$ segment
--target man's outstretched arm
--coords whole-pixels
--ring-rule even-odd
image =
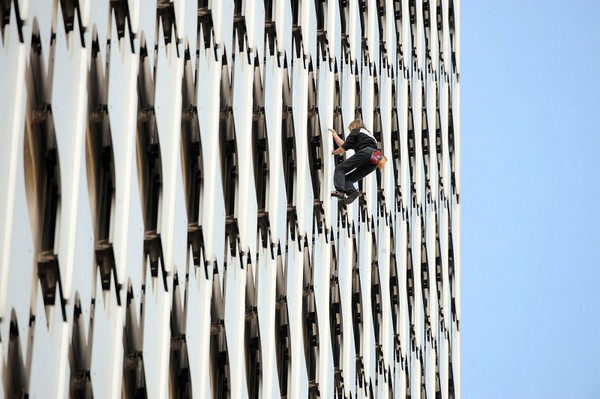
[[[338,147],[338,148],[333,151],[332,150],[332,155],[340,155],[346,152],[345,151],[343,148],[343,147]]]
[[[331,132],[334,139],[336,143],[339,147],[333,151],[332,152],[333,155],[339,155],[344,153],[345,149],[342,147],[345,142],[337,133],[334,129],[327,129]]]

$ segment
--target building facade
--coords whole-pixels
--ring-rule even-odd
[[[460,0],[52,0],[9,0],[0,3],[0,351],[1,397],[133,397],[460,398]],[[336,146],[327,128],[343,132],[354,118],[361,117],[379,141],[388,161],[385,167],[360,182],[361,198],[347,207],[331,197],[333,169],[343,157],[330,155]]]

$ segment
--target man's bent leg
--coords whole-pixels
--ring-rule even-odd
[[[335,167],[334,176],[334,186],[337,191],[344,191],[345,183],[345,175],[346,173],[341,166],[343,164],[340,164]]]
[[[345,182],[346,188],[351,188],[349,192],[347,189],[347,193],[354,191],[354,183],[362,179],[369,174],[375,170],[376,170],[377,166],[372,164],[369,162],[362,165],[358,167],[352,172],[345,176]]]
[[[351,171],[357,167],[361,164],[361,159],[353,155],[339,164],[335,166],[334,177],[334,186],[336,190],[341,191],[347,191],[347,172]],[[352,191],[354,189],[352,184],[350,184],[351,189],[349,190]]]

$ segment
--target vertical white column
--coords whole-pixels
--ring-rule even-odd
[[[35,317],[35,323],[32,328],[35,339],[32,345],[30,380],[29,394],[33,397],[69,398],[69,377],[68,346],[69,342],[68,335],[68,325],[63,319],[60,307],[54,306],[49,309],[48,319],[44,310],[43,295],[40,287],[38,284],[37,305],[38,313]]]
[[[331,298],[329,294],[330,290],[331,254],[332,247],[331,242],[327,240],[325,236],[321,234],[317,238],[314,248],[314,254],[315,262],[320,262],[313,267],[314,273],[314,287],[316,308],[318,317],[318,342],[319,347],[317,371],[317,378],[319,385],[319,392],[321,397],[334,397],[333,374],[333,358],[331,342],[331,331],[329,317]]]
[[[277,258],[272,258],[268,250],[264,250],[260,252],[260,260],[257,266],[258,270],[257,293],[257,306],[258,318],[261,340],[261,352],[262,356],[261,367],[262,372],[260,389],[259,393],[260,397],[280,397],[276,357],[275,346],[275,317],[276,295]]]
[[[72,292],[73,270],[76,262],[91,264],[93,249],[93,236],[91,224],[91,213],[85,187],[85,144],[87,105],[87,93],[86,89],[88,66],[85,52],[76,33],[79,29],[75,18],[74,30],[67,35],[64,30],[61,7],[57,7],[56,38],[55,43],[53,87],[51,98],[52,113],[58,150],[60,177],[60,199],[58,211],[59,227],[55,241],[55,247],[58,251],[59,268],[63,294],[68,300]]]
[[[246,310],[245,301],[245,295],[247,274],[247,255],[236,256],[232,256],[230,251],[228,251],[227,259],[226,282],[224,297],[224,318],[230,375],[230,394],[232,398],[248,398],[246,380],[247,382],[244,342],[244,327]]]
[[[27,94],[25,82],[26,70],[26,45],[19,42],[14,10],[11,10],[11,19],[4,32],[3,40],[0,40],[0,70],[6,71],[0,75],[0,109],[3,121],[0,130],[0,168],[4,172],[0,174],[0,247],[0,321],[0,347],[4,348],[0,368],[2,372],[7,359],[11,318],[14,310],[17,321],[19,340],[22,353],[27,353],[29,342],[27,335],[32,302],[37,291],[37,278],[34,274],[34,245],[27,205],[24,170],[25,158],[28,154],[24,154],[25,113]]]
[[[297,235],[294,240],[288,233],[287,249],[286,276],[287,304],[289,318],[290,350],[290,367],[288,371],[288,389],[287,396],[293,399],[308,397],[308,379],[304,346],[303,334],[304,330],[304,322],[302,309],[303,301],[303,287],[304,259],[303,248],[298,246],[302,239]]]
[[[254,168],[254,152],[252,139],[253,135],[252,129],[253,103],[254,65],[248,61],[248,51],[236,52],[236,57],[233,70],[233,116],[235,127],[237,166],[237,178],[235,201],[235,209],[239,230],[240,250],[245,253],[255,254],[257,226],[257,201]]]

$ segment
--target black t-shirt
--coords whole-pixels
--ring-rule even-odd
[[[352,130],[346,139],[342,147],[345,151],[351,149],[357,151],[370,147],[375,149],[377,146],[377,142],[373,135],[367,130],[363,128],[358,128]]]

